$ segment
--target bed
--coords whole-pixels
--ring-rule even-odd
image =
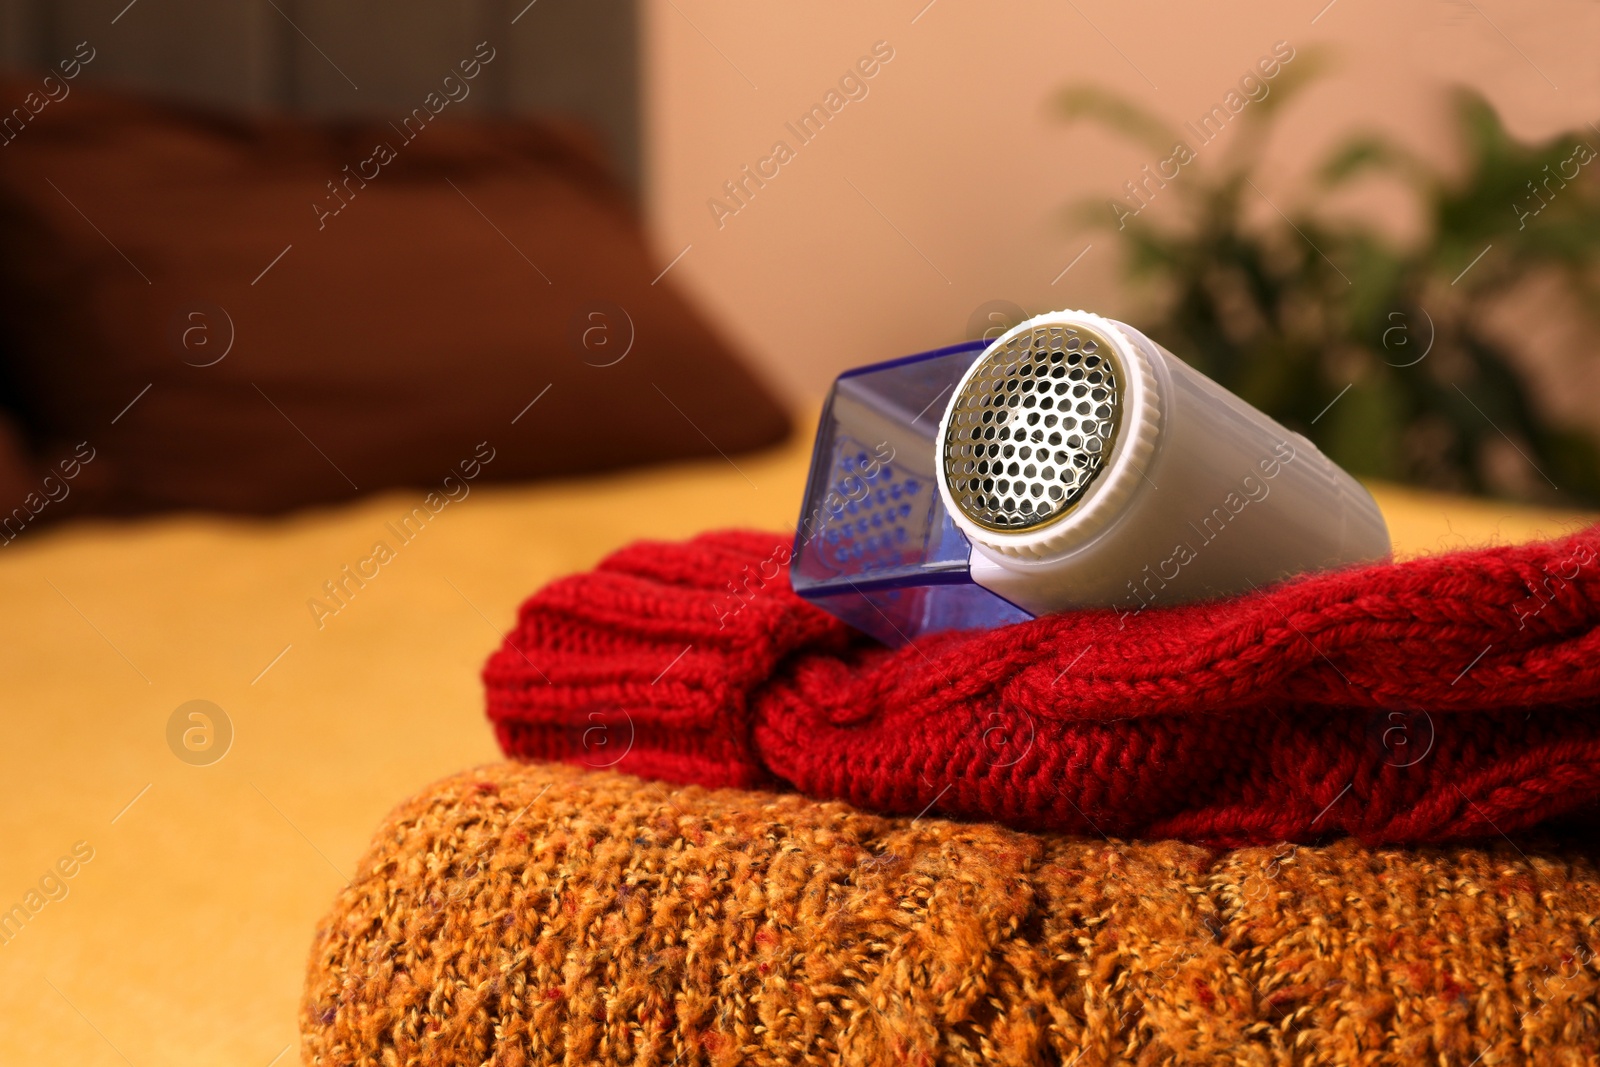
[[[0,1063],[296,1063],[296,1012],[311,933],[387,810],[428,782],[499,757],[483,715],[478,669],[512,621],[518,602],[547,579],[592,565],[605,553],[636,538],[681,538],[711,527],[785,528],[793,522],[810,448],[803,433],[778,451],[521,488],[480,487],[442,511],[360,587],[346,581],[337,605],[326,590],[417,502],[403,491],[275,520],[229,520],[200,516],[70,524],[15,542],[0,555],[8,736],[0,760],[12,796],[4,808],[0,910],[35,899],[42,905],[0,945],[0,988],[7,990],[9,1024],[0,1033]],[[1401,556],[1564,533],[1587,517],[1378,486],[1375,490]],[[173,715],[196,699],[216,705],[203,720]]]

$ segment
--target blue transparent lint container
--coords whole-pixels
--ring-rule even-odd
[[[901,646],[918,634],[945,630],[995,627],[1035,617],[972,580],[968,572],[973,546],[949,518],[937,486],[938,427],[952,390],[990,342],[973,341],[853,370],[838,377],[822,412],[791,564],[791,581],[797,593],[889,646]]]

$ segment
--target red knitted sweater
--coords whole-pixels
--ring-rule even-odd
[[[1113,611],[1072,612],[986,632],[939,635],[895,651],[877,645],[794,595],[786,579],[787,537],[749,532],[710,533],[683,544],[640,542],[609,557],[595,571],[553,582],[523,604],[518,625],[485,667],[489,716],[507,755],[604,767],[677,782],[740,787],[780,785],[890,813],[937,813],[1080,834],[1175,837],[1226,845],[1352,833],[1372,845],[1500,834],[1594,803],[1600,783],[1600,525],[1558,541],[1462,552],[1311,576],[1226,601],[1145,611],[1122,619]]]

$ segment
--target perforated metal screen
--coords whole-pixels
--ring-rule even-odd
[[[1124,384],[1105,340],[1085,328],[1053,324],[1014,336],[985,356],[955,398],[944,444],[945,474],[957,505],[972,521],[996,530],[1027,530],[1046,524],[1063,514],[1084,494],[1108,458],[1120,419]]]

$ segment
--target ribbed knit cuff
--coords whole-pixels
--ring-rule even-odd
[[[750,727],[750,699],[787,656],[801,648],[839,648],[850,638],[846,626],[794,597],[787,583],[787,539],[757,533],[726,532],[706,535],[685,544],[639,542],[607,558],[594,572],[557,581],[523,604],[518,625],[484,670],[490,716],[503,749],[523,758],[561,760],[595,768],[624,767],[639,775],[712,785],[746,787],[775,784],[755,753]]]

